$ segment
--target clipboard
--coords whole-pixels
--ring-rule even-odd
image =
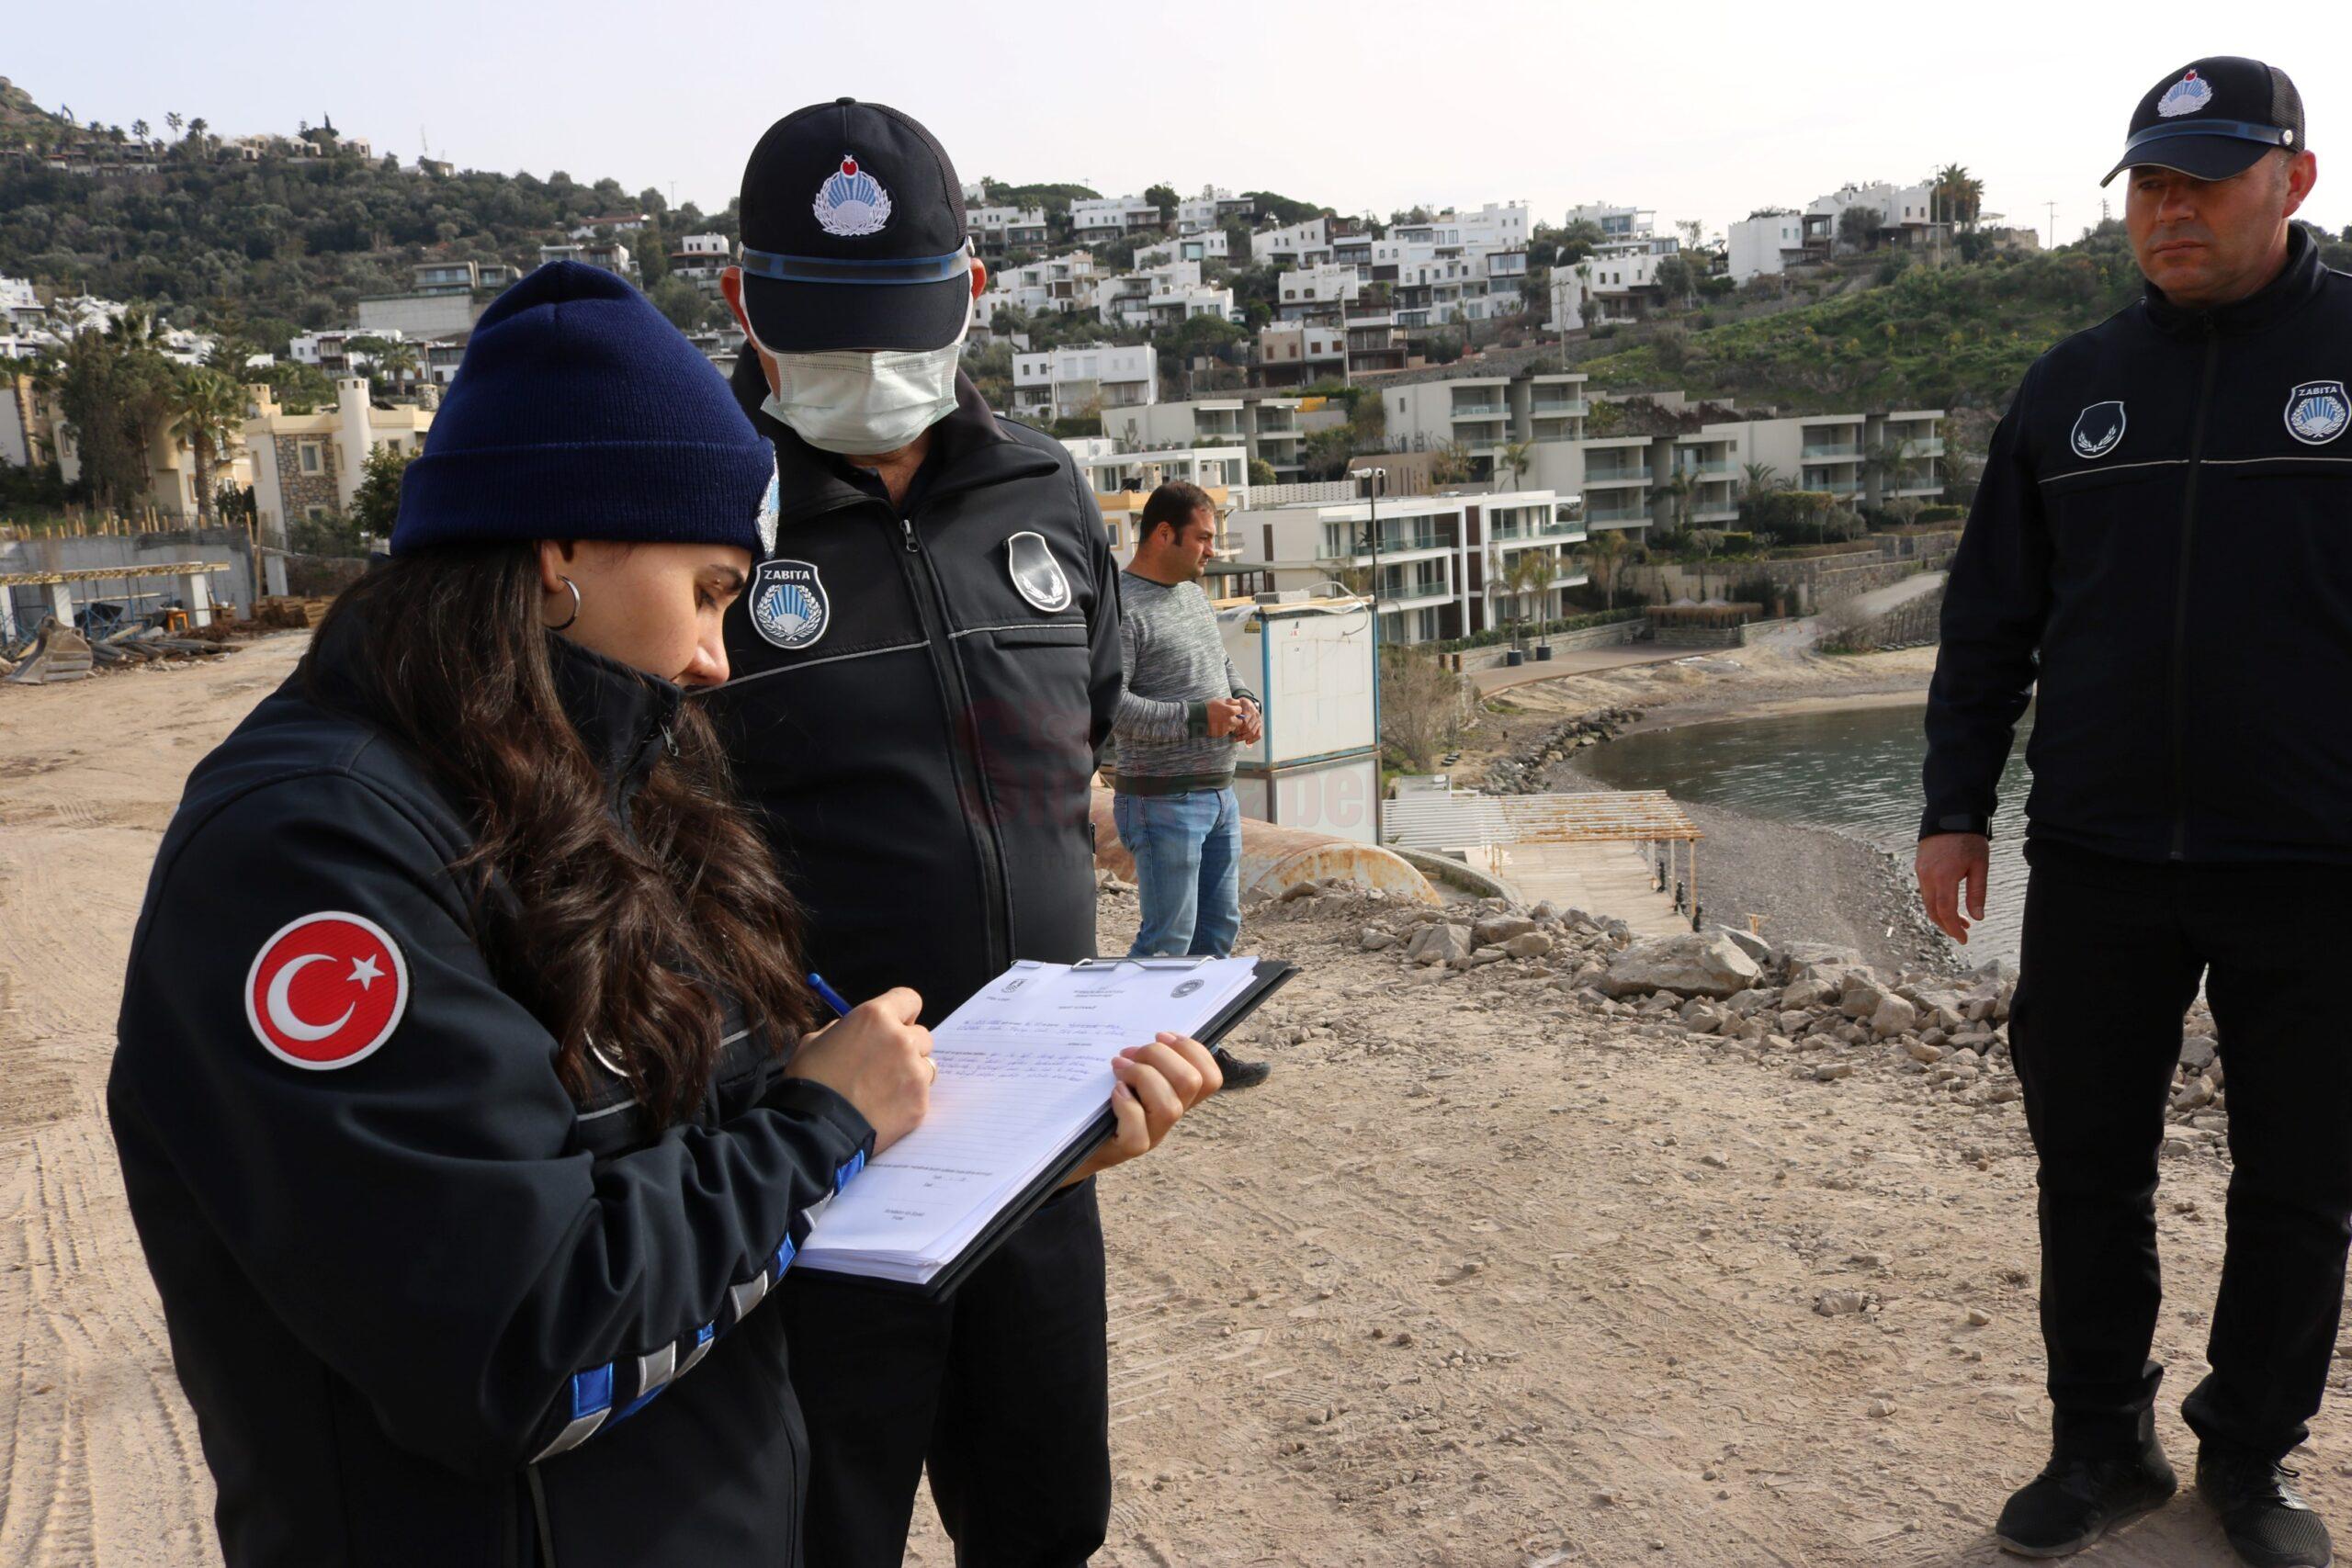
[[[916,1282],[811,1268],[802,1277],[822,1280],[827,1284],[935,1301],[946,1299],[996,1248],[1060,1190],[1062,1185],[1114,1132],[1116,1119],[1107,1106],[1096,1121],[1089,1124],[1058,1157],[995,1215],[954,1260],[925,1281]],[[1213,1048],[1298,972],[1296,965],[1278,960],[1260,959],[1250,982],[1193,1038]],[[1207,960],[1200,958],[1149,958],[1098,957],[1078,960],[1071,968],[1108,968],[1132,964],[1150,968],[1191,968]]]

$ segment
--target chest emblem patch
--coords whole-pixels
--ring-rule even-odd
[[[1070,585],[1043,536],[1032,530],[1012,534],[1007,541],[1007,565],[1012,585],[1026,602],[1041,612],[1057,613],[1068,608],[1073,600]]]
[[[2334,441],[2352,422],[2352,398],[2342,380],[2324,380],[2301,383],[2291,389],[2284,415],[2288,431],[2301,443],[2316,446]]]
[[[819,641],[830,625],[830,603],[817,568],[806,561],[773,558],[757,565],[749,594],[751,617],[756,632],[770,644],[790,652],[804,649]]]
[[[2109,400],[2089,405],[2078,416],[2070,434],[2070,445],[2076,457],[2087,459],[2102,458],[2119,446],[2126,428],[2126,410],[2122,400]]]

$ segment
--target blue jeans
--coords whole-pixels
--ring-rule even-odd
[[[1114,818],[1119,839],[1136,858],[1142,922],[1129,956],[1193,955],[1229,956],[1239,925],[1240,818],[1235,791],[1229,787],[1165,795],[1114,795]]]

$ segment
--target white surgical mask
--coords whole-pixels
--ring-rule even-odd
[[[813,447],[844,456],[870,456],[900,450],[956,409],[956,378],[970,319],[969,310],[955,342],[931,351],[837,351],[775,355],[779,387],[763,403],[763,411],[785,424]]]

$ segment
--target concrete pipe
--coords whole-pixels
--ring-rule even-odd
[[[1246,818],[1242,821],[1241,889],[1245,901],[1252,892],[1270,898],[1298,884],[1334,878],[1430,904],[1443,902],[1419,871],[1388,849]],[[1096,865],[1129,881],[1136,875],[1132,853],[1119,841],[1114,819],[1112,791],[1097,787],[1092,793],[1091,811],[1096,832]]]

